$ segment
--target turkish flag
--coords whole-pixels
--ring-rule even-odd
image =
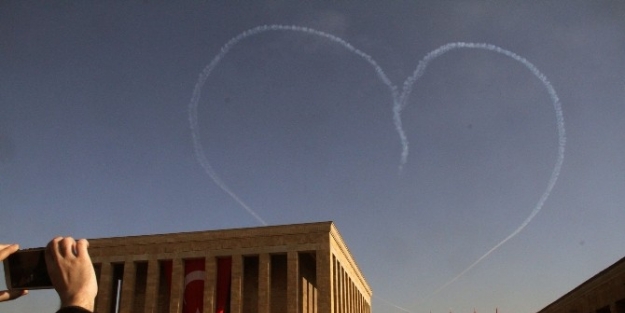
[[[205,263],[204,259],[195,259],[193,260],[185,260],[185,278],[184,282],[185,286],[184,292],[183,313],[203,313],[203,299],[205,275]]]

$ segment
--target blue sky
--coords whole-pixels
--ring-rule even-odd
[[[624,201],[625,175],[625,57],[625,4],[619,1],[553,1],[536,4],[476,1],[313,2],[259,1],[252,3],[205,1],[180,2],[150,1],[127,3],[5,1],[0,6],[0,233],[1,242],[18,242],[24,247],[42,246],[56,234],[90,238],[257,226],[263,224],[216,184],[197,160],[189,124],[188,107],[199,75],[227,42],[244,31],[263,25],[298,25],[334,35],[370,56],[399,90],[426,54],[450,42],[490,43],[526,59],[548,79],[560,99],[566,126],[566,153],[558,181],[538,213],[525,228],[465,274],[448,283],[524,223],[546,190],[558,157],[558,132],[553,102],[544,84],[522,63],[498,52],[458,48],[430,61],[425,74],[416,81],[401,116],[410,152],[399,174],[402,146],[393,118],[393,97],[370,63],[338,42],[299,31],[268,31],[240,39],[215,65],[202,86],[197,110],[198,132],[204,155],[225,186],[270,225],[331,220],[336,223],[374,291],[374,312],[402,312],[393,305],[415,312],[491,312],[535,312],[625,255]],[[28,297],[1,306],[5,312],[42,311],[57,303],[53,292],[32,292]]]

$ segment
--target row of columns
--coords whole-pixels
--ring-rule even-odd
[[[162,260],[154,258],[144,261],[128,260],[124,262],[112,262],[103,260],[97,264],[99,292],[96,301],[96,311],[103,313],[115,313],[116,307],[119,306],[119,313],[141,312],[146,313],[159,313],[163,312],[178,313],[182,312],[182,302],[184,291],[184,259],[176,258],[169,260]],[[301,313],[330,312],[330,283],[318,278],[330,276],[330,261],[328,256],[317,253],[315,262],[317,276],[315,280],[316,290],[314,294],[316,304],[311,307],[308,296],[302,301],[299,251],[287,251],[286,256],[286,305],[287,313]],[[271,255],[267,253],[257,254],[258,260],[258,308],[253,312],[264,313],[270,313],[271,309],[272,286],[271,281]],[[232,255],[230,302],[230,313],[243,313],[244,256],[240,255]],[[216,256],[204,256],[205,266],[203,305],[203,313],[212,313],[216,311],[217,260]],[[161,277],[161,267],[163,261],[172,261],[171,285],[167,310],[160,307],[159,298],[159,291],[165,282],[160,281]],[[138,280],[138,269],[141,265],[146,274]],[[116,285],[120,279],[122,283],[119,289]],[[123,268],[123,274],[116,276]],[[144,294],[139,294],[137,290],[142,290]],[[144,307],[137,307],[140,303]]]
[[[337,258],[334,255],[332,259],[333,271],[333,280],[334,308],[334,313],[371,313],[370,305],[351,279]]]

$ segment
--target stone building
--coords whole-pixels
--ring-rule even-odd
[[[112,312],[145,312],[262,313],[371,313],[371,290],[332,221],[316,223],[153,235],[95,239],[91,239],[89,249],[98,279],[99,291],[96,301],[96,311],[101,313]]]
[[[622,259],[597,274],[544,308],[537,313],[625,313],[625,258]]]

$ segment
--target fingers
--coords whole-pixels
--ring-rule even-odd
[[[0,244],[0,250],[4,249],[13,245],[15,244]]]
[[[90,258],[87,250],[89,245],[88,241],[83,239],[76,241],[70,237],[57,237],[50,242],[46,250],[46,264],[51,281],[61,300],[61,307],[74,306],[79,306],[93,311],[95,297],[97,294],[97,281],[93,265]]]
[[[74,250],[76,244],[75,240],[71,237],[64,237],[59,243],[59,250],[61,254],[65,257],[70,257],[75,256]]]
[[[28,290],[13,290],[9,291],[0,291],[0,302],[12,300],[28,294]]]
[[[51,254],[50,256],[56,257],[59,256],[64,258],[75,257],[77,254],[77,244],[75,240],[71,237],[56,237],[49,243],[47,247],[46,252]]]
[[[47,244],[45,251],[45,256],[46,264],[48,268],[49,273],[50,271],[50,266],[56,258],[56,252],[55,254],[57,244],[60,239],[62,239],[62,237],[57,237],[53,239]]]
[[[15,252],[19,249],[19,245],[15,244],[0,244],[0,261],[4,260],[5,259],[11,254]]]
[[[46,248],[46,252],[48,252],[52,253],[52,252],[56,253],[57,250],[58,252],[58,248],[59,242],[64,238],[62,237],[55,237],[49,242]]]
[[[46,263],[48,266],[48,271],[50,271],[50,264],[53,264],[54,261],[58,259],[58,246],[59,242],[64,238],[62,237],[56,237],[50,241],[46,247],[45,251],[45,255]]]
[[[88,250],[89,244],[89,242],[85,239],[81,239],[76,242],[76,256],[79,257],[85,257],[85,256],[89,258]]]

